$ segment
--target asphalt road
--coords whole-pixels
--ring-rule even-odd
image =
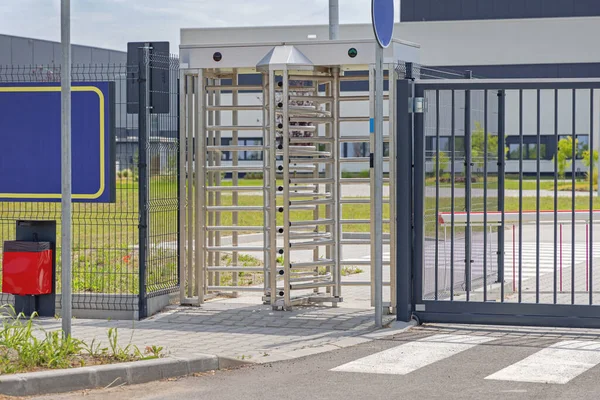
[[[497,328],[443,329],[420,327],[394,337],[291,361],[245,367],[237,370],[221,371],[171,381],[159,382],[136,386],[44,397],[44,399],[80,399],[83,395],[87,399],[174,399],[278,399],[441,399],[597,399],[600,379],[600,331],[563,333],[552,330],[517,329],[502,333]],[[576,350],[570,344],[573,340],[577,341]],[[569,381],[560,383],[553,382],[560,379]],[[525,382],[521,380],[533,380],[539,383]],[[336,368],[346,371],[331,371]],[[359,372],[346,372],[353,369]]]

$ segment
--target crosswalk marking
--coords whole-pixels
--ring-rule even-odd
[[[332,369],[332,371],[343,372],[404,375],[441,360],[447,358],[478,345],[494,340],[494,337],[459,335],[439,334],[405,344],[362,358]]]
[[[540,351],[522,360],[485,378],[495,380],[540,383],[565,384],[574,378],[600,363],[600,343],[588,341],[562,341]]]

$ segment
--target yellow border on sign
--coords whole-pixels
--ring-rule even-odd
[[[72,199],[80,199],[91,200],[99,198],[105,192],[105,146],[104,142],[105,124],[105,114],[104,95],[99,88],[92,86],[74,86],[70,89],[74,92],[93,92],[98,95],[100,104],[100,182],[100,188],[95,194],[72,194]],[[0,93],[7,92],[21,93],[26,92],[57,92],[61,91],[61,87],[51,86],[28,86],[20,87],[17,86],[13,87],[0,87]],[[59,193],[31,193],[27,194],[19,193],[0,193],[0,198],[44,199],[59,199],[63,196]]]

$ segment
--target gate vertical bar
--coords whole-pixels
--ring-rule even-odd
[[[537,125],[536,146],[536,170],[537,172],[536,177],[537,181],[536,188],[536,304],[540,302],[540,191],[541,169],[540,158],[541,154],[540,150],[541,144],[541,92],[538,88],[537,93],[536,110],[537,116],[536,121]]]
[[[497,163],[498,173],[498,210],[501,215],[501,221],[498,230],[498,249],[497,253],[498,259],[498,282],[500,285],[501,302],[504,302],[504,285],[505,233],[505,204],[504,200],[505,194],[505,110],[505,99],[506,95],[504,90],[499,90],[498,94],[498,159]]]
[[[554,158],[554,269],[553,292],[553,303],[557,304],[558,269],[558,158],[556,155]],[[555,150],[556,154],[558,150],[558,137],[559,139],[558,130],[558,97],[559,93],[557,88],[554,92],[554,126]]]
[[[454,301],[454,260],[455,256],[454,251],[455,247],[454,243],[455,233],[455,167],[456,143],[455,120],[455,92],[453,89],[451,92],[451,222],[450,265],[450,301]]]
[[[436,154],[435,158],[436,162],[434,167],[435,169],[436,184],[435,191],[435,216],[436,220],[435,227],[435,254],[434,277],[434,298],[437,302],[439,289],[438,285],[439,269],[439,223],[436,222],[439,214],[439,197],[440,187],[439,183],[440,175],[439,177],[441,151],[439,147],[440,143],[440,91],[436,90],[435,94],[436,98],[435,107],[436,111],[435,118],[436,134],[435,138],[436,142],[435,150]]]
[[[594,163],[594,89],[590,89],[590,130],[589,128],[590,142],[589,146],[590,152],[589,189],[589,219],[590,223],[589,234],[589,266],[587,267],[589,270],[589,304],[593,306],[593,268],[594,262],[593,243],[593,235],[594,221],[593,217],[594,209],[594,181],[593,174],[595,166]]]
[[[572,205],[571,235],[571,303],[575,305],[575,221],[576,199],[576,151],[577,145],[576,140],[576,89],[572,89],[572,94],[572,168],[572,193],[571,191]]]
[[[489,240],[488,235],[487,205],[488,165],[488,98],[488,92],[486,89],[484,92],[484,172],[483,195],[483,236],[484,249],[483,254],[483,301],[487,302],[487,273],[488,249],[487,245]]]
[[[465,141],[465,203],[466,219],[465,236],[465,280],[466,300],[470,301],[471,281],[471,266],[472,262],[471,257],[472,252],[471,247],[471,189],[472,169],[471,136],[471,94],[470,90],[465,90],[465,113],[464,117]]]
[[[423,300],[423,279],[424,253],[425,201],[425,142],[424,119],[424,112],[414,112],[414,184],[415,202],[414,206],[415,256],[414,291],[418,301]],[[416,84],[414,94],[414,98],[424,98],[424,89]]]
[[[139,98],[138,121],[138,171],[139,187],[138,191],[139,203],[139,314],[139,319],[147,317],[146,280],[146,273],[148,230],[148,214],[147,205],[148,201],[147,152],[149,108],[149,81],[150,77],[149,44],[140,49],[139,80]]]
[[[409,108],[410,88],[408,79],[397,80],[397,97],[396,106],[397,128],[397,146],[396,150],[397,158],[396,170],[397,202],[397,242],[390,244],[404,250],[396,252],[397,262],[396,286],[397,290],[397,320],[406,322],[410,320],[413,307],[411,266],[413,262],[412,196],[412,125],[411,114],[408,112]]]
[[[523,91],[521,88],[519,91],[519,195],[518,199],[519,205],[518,230],[519,249],[518,264],[518,303],[522,303],[522,250],[523,214],[523,148],[524,144],[523,119]]]

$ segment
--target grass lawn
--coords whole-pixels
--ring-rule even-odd
[[[435,213],[436,206],[435,202],[435,198],[427,197],[425,204],[425,220],[426,222],[425,233],[427,237],[434,237],[437,220]],[[515,212],[519,211],[519,199],[516,197],[505,197],[505,212]],[[540,211],[554,211],[554,197],[540,197]],[[589,197],[585,196],[580,196],[575,198],[575,210],[589,210]],[[536,197],[523,197],[522,208],[523,211],[536,211]],[[571,210],[572,206],[572,198],[566,197],[559,197],[557,210]],[[439,212],[451,212],[451,198],[439,198]],[[472,200],[472,211],[483,211],[484,199],[481,197],[474,197]],[[454,206],[455,212],[462,212],[465,208],[464,198],[456,196]],[[487,207],[488,211],[497,211],[497,197],[487,197]],[[594,209],[600,209],[600,199],[595,196],[593,204]],[[458,233],[464,232],[464,227],[455,226],[455,231]],[[483,227],[473,227],[473,231],[481,231]],[[444,228],[440,228],[441,233]]]
[[[505,190],[519,190],[520,184],[519,178],[508,176],[505,179]],[[537,190],[537,179],[530,177],[524,177],[522,184],[522,190]],[[540,190],[554,190],[554,180],[551,178],[542,178],[540,181]],[[498,189],[498,178],[495,176],[488,176],[487,184],[488,189]],[[571,180],[564,180],[560,179],[558,182],[558,190],[562,191],[571,189]],[[477,182],[472,182],[472,188],[484,189],[484,178],[481,176],[476,176]],[[585,189],[589,188],[589,184],[583,179],[576,180],[576,186],[581,187],[585,190]],[[436,186],[436,177],[428,177],[426,180],[426,186]],[[464,182],[455,182],[455,188],[464,188],[465,186]],[[440,182],[440,187],[451,187],[451,182]],[[456,178],[461,177],[457,173]]]
[[[132,181],[120,180],[117,185],[116,202],[111,204],[95,204],[75,203],[73,207],[73,284],[75,293],[115,293],[134,294],[139,292],[139,259],[137,245],[139,241],[138,198],[138,185]],[[148,292],[168,287],[177,281],[177,255],[174,248],[157,248],[153,244],[177,241],[177,186],[175,180],[158,177],[151,182],[149,193],[149,241],[147,271]],[[14,240],[15,220],[60,220],[60,203],[1,202],[0,207],[0,241]],[[341,218],[370,220],[370,206],[366,204],[343,204]],[[244,226],[263,226],[263,216],[262,212],[239,212],[238,224]],[[431,235],[435,230],[435,198],[427,198],[425,206],[426,212],[426,234]],[[239,195],[237,203],[241,206],[259,206],[263,204],[262,196],[250,195]],[[370,232],[370,224],[344,224],[343,232]],[[313,211],[292,211],[291,220],[304,220],[313,219]],[[523,210],[535,210],[537,200],[533,197],[523,197]],[[518,211],[518,198],[506,198],[506,211]],[[576,198],[576,209],[588,209],[589,199],[585,196]],[[541,210],[552,210],[554,199],[550,197],[542,197]],[[222,225],[232,225],[232,212],[220,212]],[[571,198],[558,198],[559,209],[571,209]],[[473,197],[472,202],[474,211],[483,209],[483,197]],[[439,211],[450,211],[450,198],[441,198]],[[241,180],[240,185],[261,187],[262,180]],[[464,208],[464,199],[456,197],[454,209],[461,212]],[[223,205],[231,205],[233,197],[229,192],[221,196]],[[497,199],[490,196],[487,200],[490,211],[496,209]],[[535,181],[524,180],[524,189],[535,188]],[[519,182],[507,178],[507,189],[513,188]],[[385,220],[389,218],[389,205],[384,205],[383,213]],[[600,200],[594,197],[594,208],[600,208]],[[548,188],[552,181],[542,181],[542,188]],[[283,224],[283,215],[278,213],[278,224]],[[60,267],[60,242],[56,261]],[[320,206],[320,216],[324,217],[325,207]],[[61,229],[57,224],[57,236],[60,240]],[[389,233],[389,224],[384,224],[384,230]],[[232,181],[223,181],[224,186]]]

